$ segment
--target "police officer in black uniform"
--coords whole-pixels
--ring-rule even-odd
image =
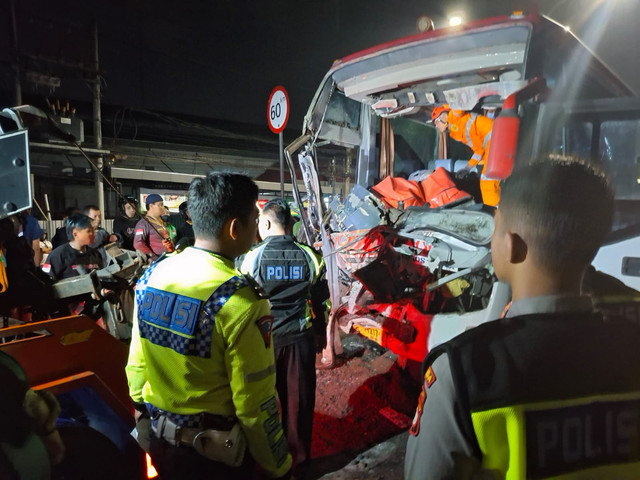
[[[266,203],[260,215],[258,230],[263,241],[239,261],[241,271],[253,278],[263,287],[270,299],[274,319],[273,330],[274,349],[276,360],[276,386],[282,406],[283,422],[294,464],[292,471],[293,478],[304,478],[309,467],[316,380],[315,363],[316,351],[322,347],[325,341],[326,311],[326,302],[329,296],[323,259],[311,247],[296,242],[290,234],[292,225],[290,209],[283,200],[275,199]]]
[[[604,176],[591,167],[577,161],[542,160],[516,169],[503,185],[492,241],[492,258],[497,277],[512,287],[512,301],[502,318],[480,325],[431,350],[424,363],[424,384],[408,442],[405,463],[405,479],[444,478],[639,478],[640,470],[640,326],[625,319],[607,318],[593,310],[591,298],[580,291],[583,275],[611,227],[613,215],[613,193]]]

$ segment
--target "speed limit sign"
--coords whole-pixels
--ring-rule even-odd
[[[272,132],[277,134],[283,131],[287,123],[289,115],[289,101],[287,93],[284,87],[280,86],[276,86],[272,91],[269,98],[267,112],[268,125]]]

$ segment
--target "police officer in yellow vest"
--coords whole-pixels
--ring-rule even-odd
[[[271,332],[273,320],[268,302],[234,268],[234,258],[250,249],[256,235],[258,214],[256,203],[259,189],[250,179],[242,175],[210,173],[207,177],[193,180],[189,190],[189,205],[195,236],[195,245],[151,266],[137,284],[135,321],[128,364],[126,369],[131,396],[137,408],[150,413],[152,426],[150,455],[163,480],[199,478],[252,478],[255,462],[265,477],[276,478],[287,475],[292,462],[282,427],[275,385],[275,368]]]
[[[405,479],[595,479],[640,479],[640,326],[625,319],[604,318],[593,310],[590,297],[579,294],[582,277],[611,226],[613,215],[613,194],[604,177],[582,163],[544,160],[516,169],[503,186],[501,202],[496,214],[492,246],[493,263],[497,277],[512,286],[512,303],[501,319],[480,325],[431,350],[425,361],[423,387],[407,445]]]
[[[493,122],[489,117],[471,112],[450,109],[448,105],[433,108],[432,115],[432,120],[438,130],[442,132],[449,131],[449,136],[453,139],[466,145],[472,149],[473,154],[465,168],[470,169],[480,164],[482,165],[482,172],[480,180],[480,188],[482,195],[483,203],[490,206],[496,206],[500,199],[500,186],[499,181],[490,179],[485,176],[488,154],[491,142]]]

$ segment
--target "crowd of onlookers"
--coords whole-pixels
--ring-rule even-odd
[[[137,252],[150,263],[164,253],[183,248],[193,243],[193,232],[186,201],[179,208],[179,213],[171,216],[160,194],[150,194],[145,197],[146,212],[142,214],[139,210],[137,200],[130,196],[122,197],[110,232],[103,228],[102,212],[97,205],[88,205],[83,208],[71,207],[66,209],[62,225],[56,229],[51,238],[29,210],[11,216],[0,221],[0,293],[5,293],[0,300],[0,314],[27,320],[48,317],[54,304],[50,283],[106,267],[109,261],[105,247],[112,243],[123,249]],[[28,316],[15,310],[21,305],[28,305]]]
[[[81,209],[74,207],[66,208],[63,225],[57,228],[51,240],[29,210],[16,216],[18,227],[18,235],[24,238],[33,251],[33,263],[51,276],[54,281],[78,274],[78,265],[82,266],[80,270],[84,272],[93,268],[103,268],[108,262],[105,246],[115,242],[120,248],[133,251],[138,250],[147,256],[151,261],[163,254],[193,243],[193,232],[186,201],[179,206],[179,216],[171,216],[161,196],[156,193],[146,196],[146,212],[143,216],[139,211],[137,199],[130,196],[122,197],[119,203],[118,213],[114,219],[111,233],[102,227],[102,211],[95,205],[88,205]]]

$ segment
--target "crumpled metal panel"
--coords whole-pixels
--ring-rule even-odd
[[[486,246],[490,245],[494,224],[493,216],[485,212],[481,211],[447,209],[437,210],[420,207],[410,207],[397,225],[400,230],[400,234],[411,233],[422,230],[431,230],[448,234],[465,242],[477,246]]]

